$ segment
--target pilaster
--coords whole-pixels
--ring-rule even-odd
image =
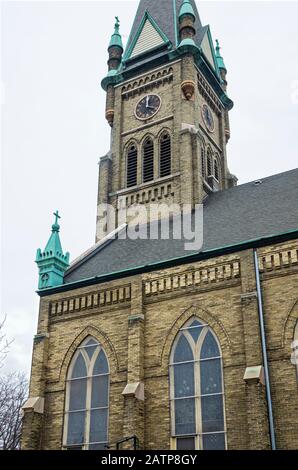
[[[263,365],[259,320],[257,297],[253,252],[250,250],[242,253],[241,257],[242,307],[242,313],[244,346],[246,361],[246,367],[254,367]],[[251,450],[263,450],[270,449],[269,435],[268,416],[265,386],[256,381],[246,382],[246,392],[248,435],[248,448]]]
[[[23,414],[21,449],[25,450],[38,450],[42,448],[42,437],[44,418],[44,409],[46,378],[46,370],[48,358],[49,337],[48,328],[48,313],[49,309],[48,302],[41,301],[40,306],[38,329],[38,334],[34,337],[31,372],[31,377],[29,391],[29,397],[23,407]]]
[[[124,401],[124,421],[123,432],[125,437],[137,436],[140,448],[144,448],[144,356],[144,326],[143,303],[143,299],[142,278],[132,281],[131,292],[131,314],[128,320],[128,353],[127,376],[127,385],[123,391]]]

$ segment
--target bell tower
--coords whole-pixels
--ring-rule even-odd
[[[194,0],[140,0],[138,8],[128,41],[124,50],[120,32],[120,22],[116,17],[115,29],[108,48],[108,74],[102,81],[102,86],[107,95],[106,106],[106,118],[111,128],[110,152],[99,161],[98,221],[101,217],[103,204],[119,208],[123,203],[127,209],[135,204],[147,205],[157,203],[172,205],[189,204],[193,207],[202,202],[212,192],[223,190],[236,184],[237,179],[228,171],[226,147],[230,134],[228,113],[234,105],[227,94],[226,70],[218,42],[215,49],[209,26],[203,26]],[[103,234],[97,232],[97,241],[110,231],[108,223]]]

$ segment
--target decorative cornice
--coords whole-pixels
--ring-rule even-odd
[[[71,314],[78,314],[84,311],[103,309],[107,306],[109,308],[114,305],[130,302],[131,300],[131,285],[126,285],[107,289],[99,290],[94,292],[73,297],[49,302],[49,310],[50,318],[53,319]]]
[[[298,230],[292,230],[287,232],[253,239],[230,245],[215,248],[210,250],[187,255],[148,264],[125,269],[117,272],[109,273],[78,281],[67,284],[54,288],[36,291],[40,297],[47,297],[51,295],[69,291],[93,285],[99,285],[114,280],[155,271],[188,264],[209,259],[213,259],[223,255],[235,253],[250,249],[259,248],[286,242],[296,240],[298,236]]]
[[[196,269],[194,268],[182,273],[174,273],[167,276],[160,277],[150,280],[144,281],[144,288],[145,300],[151,297],[184,290],[191,288],[198,287],[202,288],[208,285],[213,285],[236,279],[240,279],[240,259],[235,259],[228,263],[210,266],[204,266]]]
[[[127,84],[123,86],[121,91],[124,99],[128,99],[136,95],[140,95],[142,92],[151,90],[165,84],[166,83],[170,83],[173,79],[173,69],[170,65],[169,67],[162,67],[159,71],[144,75],[142,78],[132,80]]]
[[[298,249],[293,247],[294,248],[275,250],[259,257],[259,269],[262,274],[277,274],[286,268],[290,268],[293,266],[298,266]]]

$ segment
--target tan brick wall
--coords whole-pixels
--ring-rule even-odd
[[[170,424],[168,362],[172,344],[178,331],[191,316],[196,315],[211,326],[220,341],[223,357],[228,449],[268,449],[269,443],[267,411],[264,386],[255,384],[246,384],[243,379],[245,368],[262,364],[255,281],[252,251],[249,250],[208,260],[76,290],[41,299],[38,333],[49,334],[47,351],[42,340],[34,347],[30,396],[45,396],[45,410],[42,429],[28,414],[24,422],[23,448],[38,447],[45,449],[61,448],[62,443],[65,382],[68,366],[75,350],[87,335],[93,335],[102,343],[110,364],[111,372],[109,440],[113,443],[131,433],[140,436],[141,446],[147,449],[170,449]],[[298,266],[296,256],[298,243],[296,242],[269,247],[259,251],[267,339],[277,444],[280,449],[298,449],[298,431],[297,386],[295,368],[290,362],[291,344],[298,315]],[[143,380],[145,384],[145,402],[123,397],[122,393],[127,383]],[[264,267],[263,258],[273,253],[276,261]],[[118,293],[129,286],[126,297]],[[293,253],[287,259],[282,253]]]
[[[105,161],[100,167],[98,199],[98,204],[108,202],[115,207],[120,193],[128,197],[128,206],[133,196],[135,202],[147,205],[152,202],[181,204],[185,203],[194,205],[203,201],[204,195],[201,173],[201,151],[202,137],[206,143],[218,157],[221,178],[220,188],[227,187],[227,181],[226,142],[224,132],[223,106],[215,95],[210,84],[199,88],[199,73],[190,54],[180,59],[133,78],[115,87],[114,112],[115,116],[112,130],[111,163],[109,167]],[[159,139],[163,130],[168,130],[172,137],[172,177],[160,182],[158,169]],[[153,139],[155,160],[154,182],[149,184],[142,184],[142,145],[145,138],[150,135]],[[158,113],[151,119],[142,122],[135,117],[135,109],[138,102],[148,94],[156,94],[160,96],[162,104]],[[137,188],[126,188],[126,160],[127,148],[133,141],[138,149],[138,167]],[[208,103],[212,110],[215,124],[214,132],[210,133],[204,124],[201,111],[203,103]],[[184,80],[194,82],[194,94],[191,100],[187,100],[182,91],[181,86]],[[181,132],[185,124],[197,129],[197,133]],[[109,187],[109,197],[107,198],[107,187]],[[101,238],[98,232],[96,237]]]

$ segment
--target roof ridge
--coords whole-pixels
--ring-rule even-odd
[[[93,245],[88,249],[76,258],[70,265],[66,273],[69,274],[75,269],[88,260],[90,256],[91,256],[100,251],[115,239],[118,234],[127,227],[127,223],[124,223],[111,232],[102,239]]]
[[[249,181],[238,185],[231,188],[229,188],[225,190],[224,191],[225,192],[239,188],[243,187],[244,186],[251,185],[260,181],[260,182],[287,174],[288,173],[294,172],[298,172],[298,168],[293,168],[293,169],[278,173],[273,174],[271,175],[258,178]],[[218,194],[222,192],[223,191],[218,191],[217,193],[212,193],[214,194]]]

